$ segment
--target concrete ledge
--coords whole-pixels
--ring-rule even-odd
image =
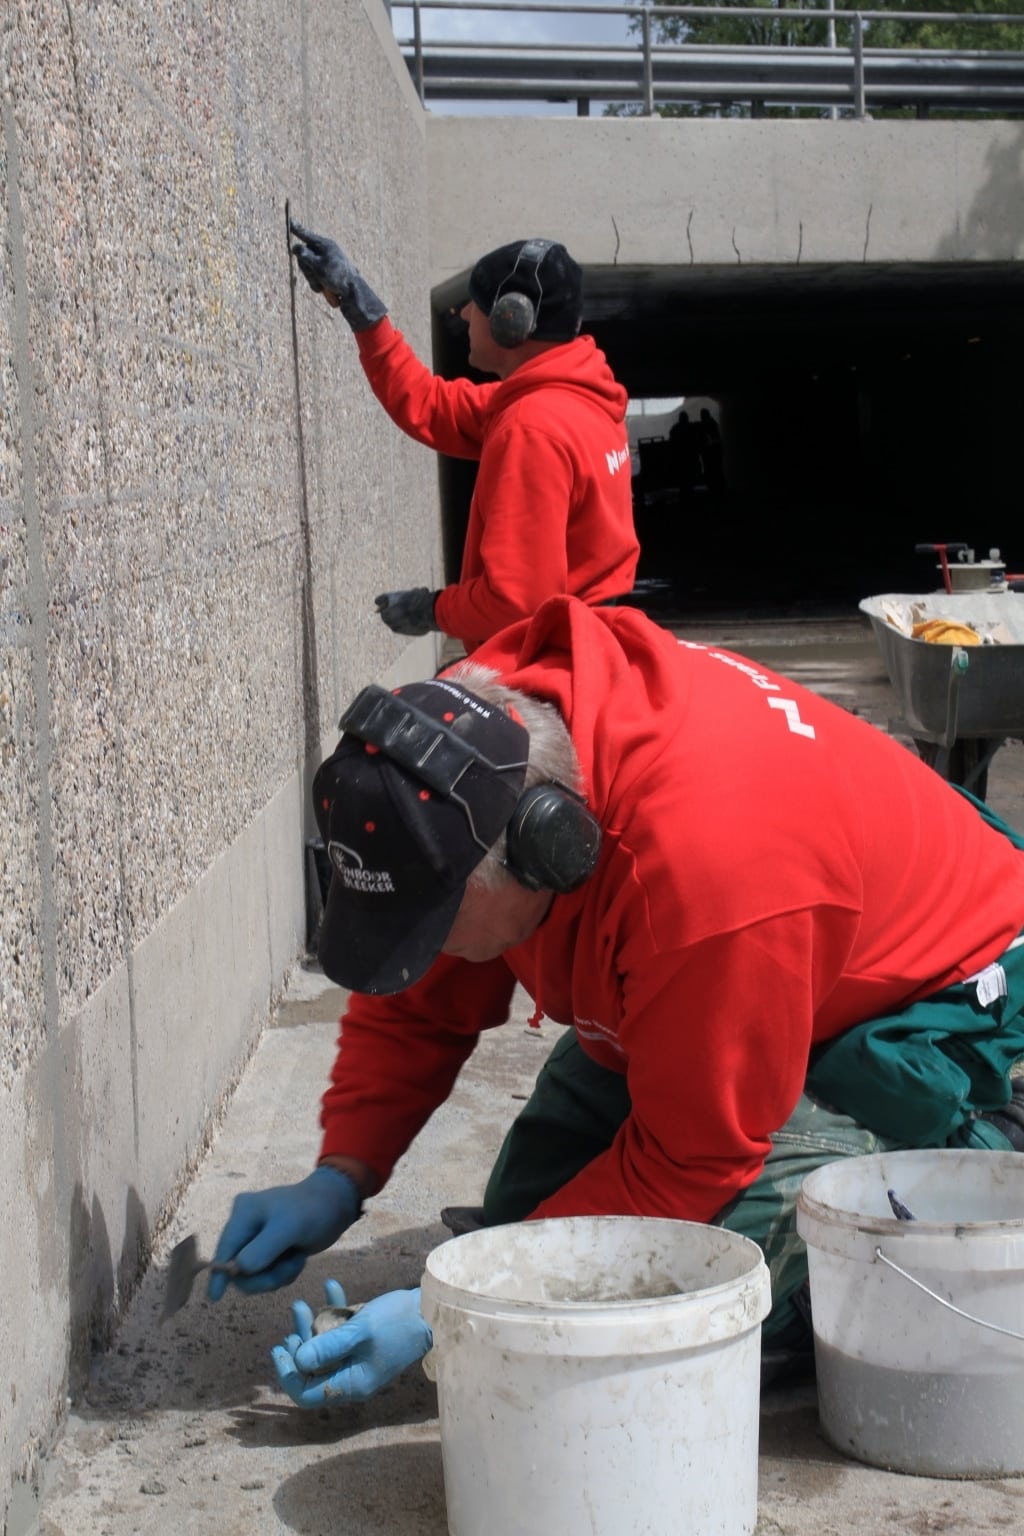
[[[576,259],[590,265],[810,263],[1019,260],[1024,254],[1024,229],[1019,218],[1024,126],[1006,121],[936,123],[871,121],[516,118],[515,133],[501,117],[430,117],[426,128],[431,220],[431,270],[435,286],[462,272],[478,253],[531,232],[566,235]]]
[[[0,1124],[0,1158],[7,1173],[0,1227],[0,1344],[10,1382],[32,1380],[35,1394],[0,1393],[0,1440],[13,1446],[11,1476],[31,1479],[36,1459],[63,1413],[67,1393],[79,1390],[93,1353],[106,1344],[148,1261],[151,1244],[201,1161],[234,1083],[244,1068],[273,1007],[281,980],[304,947],[302,802],[297,771],[192,890],[43,1048],[8,1098]]]

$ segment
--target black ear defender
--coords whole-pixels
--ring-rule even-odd
[[[563,895],[575,890],[592,875],[599,859],[601,843],[600,826],[581,798],[559,784],[545,783],[534,786],[522,795],[506,828],[506,860],[509,870],[520,884],[531,890],[544,889]]]
[[[544,291],[540,276],[540,268],[553,243],[549,240],[532,239],[525,242],[509,275],[499,284],[490,312],[489,319],[492,338],[501,348],[512,349],[527,341],[537,326]],[[537,290],[535,300],[520,291],[503,291],[514,278],[524,281]]]
[[[446,724],[422,710],[406,697],[397,697],[376,684],[365,687],[342,716],[339,728],[376,747],[380,753],[462,808],[471,836],[485,854],[491,850],[475,831],[472,810],[461,792],[463,776],[471,766],[483,767],[490,774],[488,794],[496,795],[502,774],[525,771],[526,762],[498,765]],[[601,828],[581,796],[561,783],[548,781],[536,785],[518,795],[506,826],[506,867],[518,883],[531,890],[546,889],[562,895],[577,889],[594,871],[600,855]]]

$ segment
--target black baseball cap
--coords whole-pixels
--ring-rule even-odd
[[[315,774],[312,791],[315,816],[333,868],[318,947],[319,960],[327,977],[351,991],[373,994],[397,993],[419,980],[437,957],[450,931],[464,893],[467,878],[508,824],[523,789],[530,739],[525,727],[496,706],[443,677],[389,691],[375,686],[364,688],[341,718],[341,743]]]
[[[582,318],[582,270],[561,243],[538,240],[517,240],[494,250],[479,259],[471,273],[469,283],[470,297],[488,317],[499,293],[519,292],[529,298],[537,307],[537,322],[530,339],[552,341],[572,340],[579,332]],[[543,248],[543,255],[528,259],[527,248],[538,249]]]

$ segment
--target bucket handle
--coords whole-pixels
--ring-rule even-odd
[[[884,1254],[880,1248],[876,1247],[875,1256],[902,1277],[941,1305],[967,1321],[1005,1336],[1024,1342],[1024,1335],[977,1317],[959,1308],[939,1295],[914,1276],[896,1264]]]

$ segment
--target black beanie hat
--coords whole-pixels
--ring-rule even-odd
[[[536,239],[516,241],[498,248],[483,256],[474,266],[469,283],[470,297],[488,317],[499,294],[518,292],[525,295],[538,307],[538,319],[530,339],[549,341],[571,340],[579,333],[582,316],[582,270],[562,244]],[[528,246],[534,247],[534,251],[523,251]]]

